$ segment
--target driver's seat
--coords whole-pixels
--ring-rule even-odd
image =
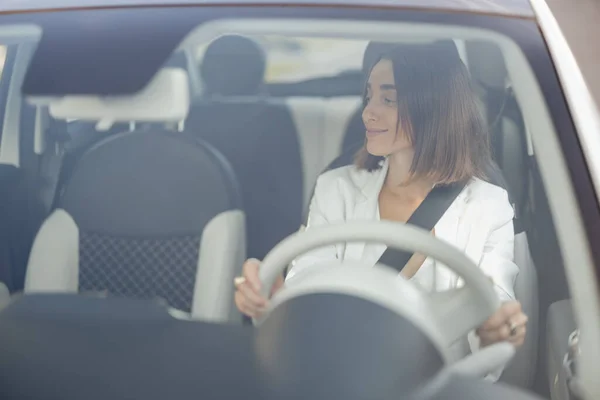
[[[537,273],[530,252],[527,236],[521,221],[517,217],[513,220],[515,232],[514,257],[515,264],[520,268],[515,285],[515,297],[521,303],[524,313],[528,315],[527,335],[524,344],[516,352],[514,357],[501,374],[500,381],[516,386],[527,388],[531,387],[535,373],[537,361],[538,313],[538,286]],[[364,141],[349,145],[345,152],[331,162],[323,172],[352,164],[356,153],[363,145]],[[493,164],[488,166],[487,173],[489,182],[508,191],[510,201],[514,202],[501,170]]]

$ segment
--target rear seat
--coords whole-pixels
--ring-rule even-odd
[[[304,189],[303,210],[307,209],[317,177],[328,164],[339,155],[341,143],[345,134],[348,121],[361,102],[360,96],[348,97],[327,98],[307,97],[291,97],[286,99],[286,103],[292,114],[302,148],[302,159],[304,175]]]
[[[279,241],[297,230],[302,221],[302,206],[304,181],[300,145],[292,115],[282,100],[269,98],[261,94],[265,67],[265,54],[253,40],[237,35],[221,36],[210,44],[204,56],[200,72],[205,88],[203,95],[192,106],[184,127],[187,132],[212,144],[231,162],[240,182],[247,219],[247,251],[249,257],[263,258]]]

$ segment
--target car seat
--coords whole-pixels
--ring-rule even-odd
[[[169,306],[190,313],[193,318],[221,321],[239,317],[233,307],[233,277],[239,273],[244,259],[244,219],[237,180],[229,164],[219,152],[206,143],[181,133],[153,127],[145,130],[135,130],[107,137],[96,143],[78,158],[65,181],[55,209],[42,226],[35,240],[29,261],[25,287],[26,293],[41,292],[75,292],[160,300]],[[173,122],[185,119],[189,106],[187,74],[178,68],[161,71],[142,93],[129,97],[98,102],[68,97],[49,107],[55,118],[78,118],[102,121],[142,120]]]
[[[231,163],[240,182],[247,221],[247,256],[261,259],[280,241],[297,230],[302,221],[303,183],[302,163],[297,132],[289,110],[281,100],[268,98],[261,90],[265,68],[265,56],[263,50],[251,39],[235,35],[226,35],[217,39],[209,45],[203,58],[200,71],[204,86],[204,94],[192,105],[185,127],[186,132],[209,143],[222,152]]]

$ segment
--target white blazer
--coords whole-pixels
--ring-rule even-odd
[[[472,179],[454,201],[435,226],[435,236],[453,245],[461,250],[493,280],[496,291],[501,301],[514,299],[514,284],[519,271],[514,262],[514,236],[513,219],[514,213],[505,190],[479,179]],[[310,207],[306,229],[324,224],[357,220],[379,220],[379,194],[387,174],[387,159],[380,170],[369,172],[350,165],[326,172],[318,178]],[[298,258],[293,262],[286,278],[286,284],[292,283],[294,276],[307,267],[326,260],[354,260],[373,266],[386,249],[386,245],[365,243],[342,243],[312,251]],[[428,257],[411,280],[426,291],[442,291],[462,286],[462,280],[445,266]],[[477,351],[479,347],[478,337],[472,331],[468,336],[470,351]],[[500,376],[502,369],[487,377],[495,381]]]

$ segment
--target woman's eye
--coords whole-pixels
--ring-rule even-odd
[[[384,98],[384,104],[388,105],[392,105],[396,104],[396,100],[394,99],[392,99]]]

